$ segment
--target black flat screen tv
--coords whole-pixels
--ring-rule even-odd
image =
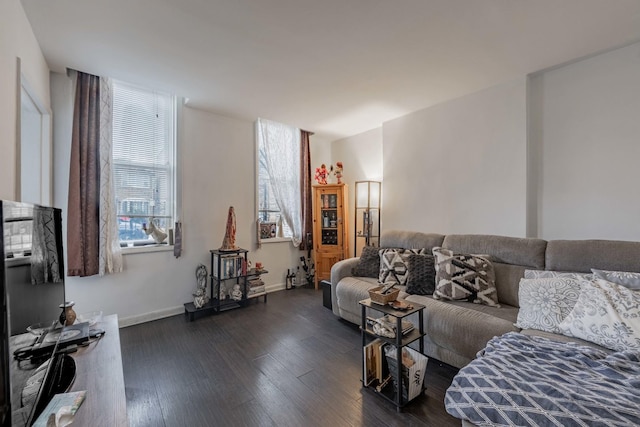
[[[60,339],[63,335],[59,319],[65,299],[63,246],[61,209],[9,201],[1,201],[0,218],[3,229],[0,251],[0,280],[2,291],[2,347],[0,377],[2,388],[0,395],[1,426],[31,426],[55,392],[63,392],[70,384],[69,375],[75,376],[75,365],[72,359],[61,352]]]

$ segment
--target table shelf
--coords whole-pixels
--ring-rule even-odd
[[[403,384],[404,378],[402,374],[402,350],[411,343],[418,342],[419,354],[423,356],[424,348],[424,312],[425,306],[420,304],[411,302],[412,308],[405,310],[398,310],[386,305],[377,304],[368,299],[359,301],[361,308],[361,332],[363,353],[362,360],[362,383],[364,388],[370,390],[395,404],[398,412],[411,401],[407,391],[407,397],[403,396]],[[387,344],[395,347],[396,372],[392,372],[389,366],[387,375],[395,376],[397,383],[396,390],[392,385],[394,380],[379,389],[373,383],[381,380],[384,362],[382,360],[376,361],[376,377],[369,381],[371,377],[370,372],[374,367],[367,364],[373,361],[366,358],[376,351],[375,358],[386,358],[384,348]],[[395,322],[396,336],[392,338],[377,335],[367,324],[367,310],[372,310],[387,316]],[[418,324],[411,330],[403,335],[401,331],[401,324],[403,319],[410,316],[417,316]]]

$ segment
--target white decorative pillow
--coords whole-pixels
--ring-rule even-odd
[[[379,251],[380,257],[380,270],[378,280],[380,283],[385,285],[393,283],[401,285],[406,285],[409,274],[408,261],[408,257],[412,254],[419,254],[417,255],[429,254],[425,249],[382,249]]]
[[[497,291],[495,284],[495,274],[493,266],[489,260],[483,256],[468,254],[459,254],[447,249],[436,247],[431,251],[435,257],[436,283],[433,295],[435,299],[458,300],[468,300],[475,303],[499,307]]]
[[[592,269],[592,271],[597,278],[603,279],[626,287],[630,289],[636,290],[640,290],[640,273],[631,272],[609,271],[604,270]]]
[[[581,281],[581,294],[574,308],[559,326],[562,334],[583,339],[616,351],[633,350],[640,350],[640,293],[614,283],[601,279],[597,279],[593,281]]]
[[[559,325],[564,320],[574,307],[579,297],[581,288],[579,280],[571,277],[548,277],[550,278],[521,279],[519,285],[519,308],[516,326],[523,329],[534,329],[554,333],[560,333]]]
[[[589,280],[593,280],[593,274],[588,273],[568,272],[564,272],[548,270],[525,270],[524,275],[524,279],[535,279],[558,278],[572,278]]]

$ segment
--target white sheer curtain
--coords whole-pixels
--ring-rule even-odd
[[[302,224],[300,178],[300,129],[279,123],[259,118],[256,122],[256,133],[259,143],[263,145],[266,155],[265,163],[276,201],[284,219],[293,232],[292,240],[295,247],[299,246],[302,240]]]
[[[117,218],[117,210],[113,178],[112,145],[112,88],[110,79],[101,77],[100,82],[100,141],[99,145],[100,155],[100,208],[99,223],[100,237],[99,248],[99,276],[123,271],[122,255],[119,240],[119,234]]]

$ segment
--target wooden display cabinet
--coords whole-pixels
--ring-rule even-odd
[[[331,267],[337,262],[346,258],[348,253],[348,240],[347,236],[348,228],[347,214],[348,206],[348,189],[346,184],[330,184],[326,185],[313,185],[314,197],[313,231],[314,255],[316,268],[315,281],[315,287],[317,290],[321,280],[330,280]]]

